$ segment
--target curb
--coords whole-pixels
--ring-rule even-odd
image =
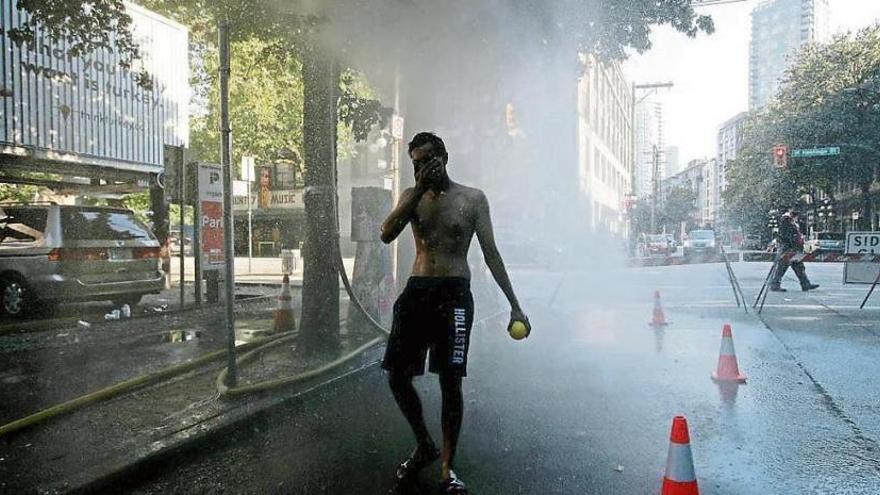
[[[183,458],[244,425],[262,417],[266,417],[296,401],[308,400],[315,392],[319,392],[328,386],[360,375],[378,367],[379,359],[367,357],[358,366],[326,379],[316,378],[317,383],[307,384],[305,389],[295,391],[290,395],[265,404],[242,402],[238,408],[217,415],[187,429],[176,432],[173,436],[162,440],[162,448],[152,449],[134,460],[117,464],[106,472],[85,480],[74,481],[69,484],[47,486],[48,493],[62,492],[76,494],[83,494],[117,492],[121,489],[138,485],[139,481],[159,472],[166,467],[166,461],[172,457]],[[375,352],[374,348],[368,352]],[[195,434],[192,430],[198,430]]]
[[[80,316],[52,318],[0,324],[0,336],[33,333],[54,330],[62,326],[75,326],[84,317]],[[211,303],[203,302],[201,306],[197,306],[193,303],[188,304],[181,308],[177,307],[165,311],[150,313],[134,313],[131,318],[116,320],[97,320],[89,322],[92,327],[110,325],[121,321],[146,320],[166,316],[178,315],[199,310],[219,307],[222,303]],[[234,306],[239,307],[270,299],[276,299],[275,295],[259,295],[240,299],[234,301]],[[268,284],[267,286],[276,286],[281,284],[272,285]]]

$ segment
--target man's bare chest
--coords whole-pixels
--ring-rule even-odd
[[[469,235],[474,232],[474,220],[473,207],[467,197],[462,195],[439,195],[436,197],[424,198],[417,207],[414,222],[414,227],[421,235],[430,237],[447,236],[456,238]]]

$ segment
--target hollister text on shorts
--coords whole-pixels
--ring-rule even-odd
[[[454,325],[455,331],[453,355],[451,360],[453,364],[463,364],[465,359],[467,342],[466,327],[466,313],[465,309],[459,308],[454,308]]]

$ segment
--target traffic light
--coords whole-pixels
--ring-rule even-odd
[[[788,154],[789,150],[788,146],[784,145],[777,145],[773,147],[772,154],[774,168],[784,169],[788,168]]]

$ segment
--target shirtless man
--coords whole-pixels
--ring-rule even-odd
[[[465,485],[452,469],[463,414],[462,379],[465,375],[471,326],[473,321],[473,300],[469,288],[470,276],[467,255],[471,240],[476,233],[487,265],[511,305],[510,321],[522,321],[530,332],[528,319],[519,306],[501,257],[495,244],[488,202],[483,192],[451,181],[446,172],[448,157],[443,140],[431,133],[424,132],[416,135],[409,144],[409,154],[414,166],[416,185],[402,193],[399,203],[382,225],[381,240],[386,243],[394,241],[409,223],[412,227],[417,252],[411,278],[394,306],[394,322],[382,365],[389,373],[389,384],[398,405],[415,434],[417,445],[411,456],[397,468],[396,481],[403,483],[413,480],[417,472],[441,456],[426,428],[420,399],[412,383],[413,377],[424,373],[426,354],[430,348],[430,371],[438,374],[442,393],[442,419],[443,441],[441,476],[441,489],[448,494],[467,494]]]

